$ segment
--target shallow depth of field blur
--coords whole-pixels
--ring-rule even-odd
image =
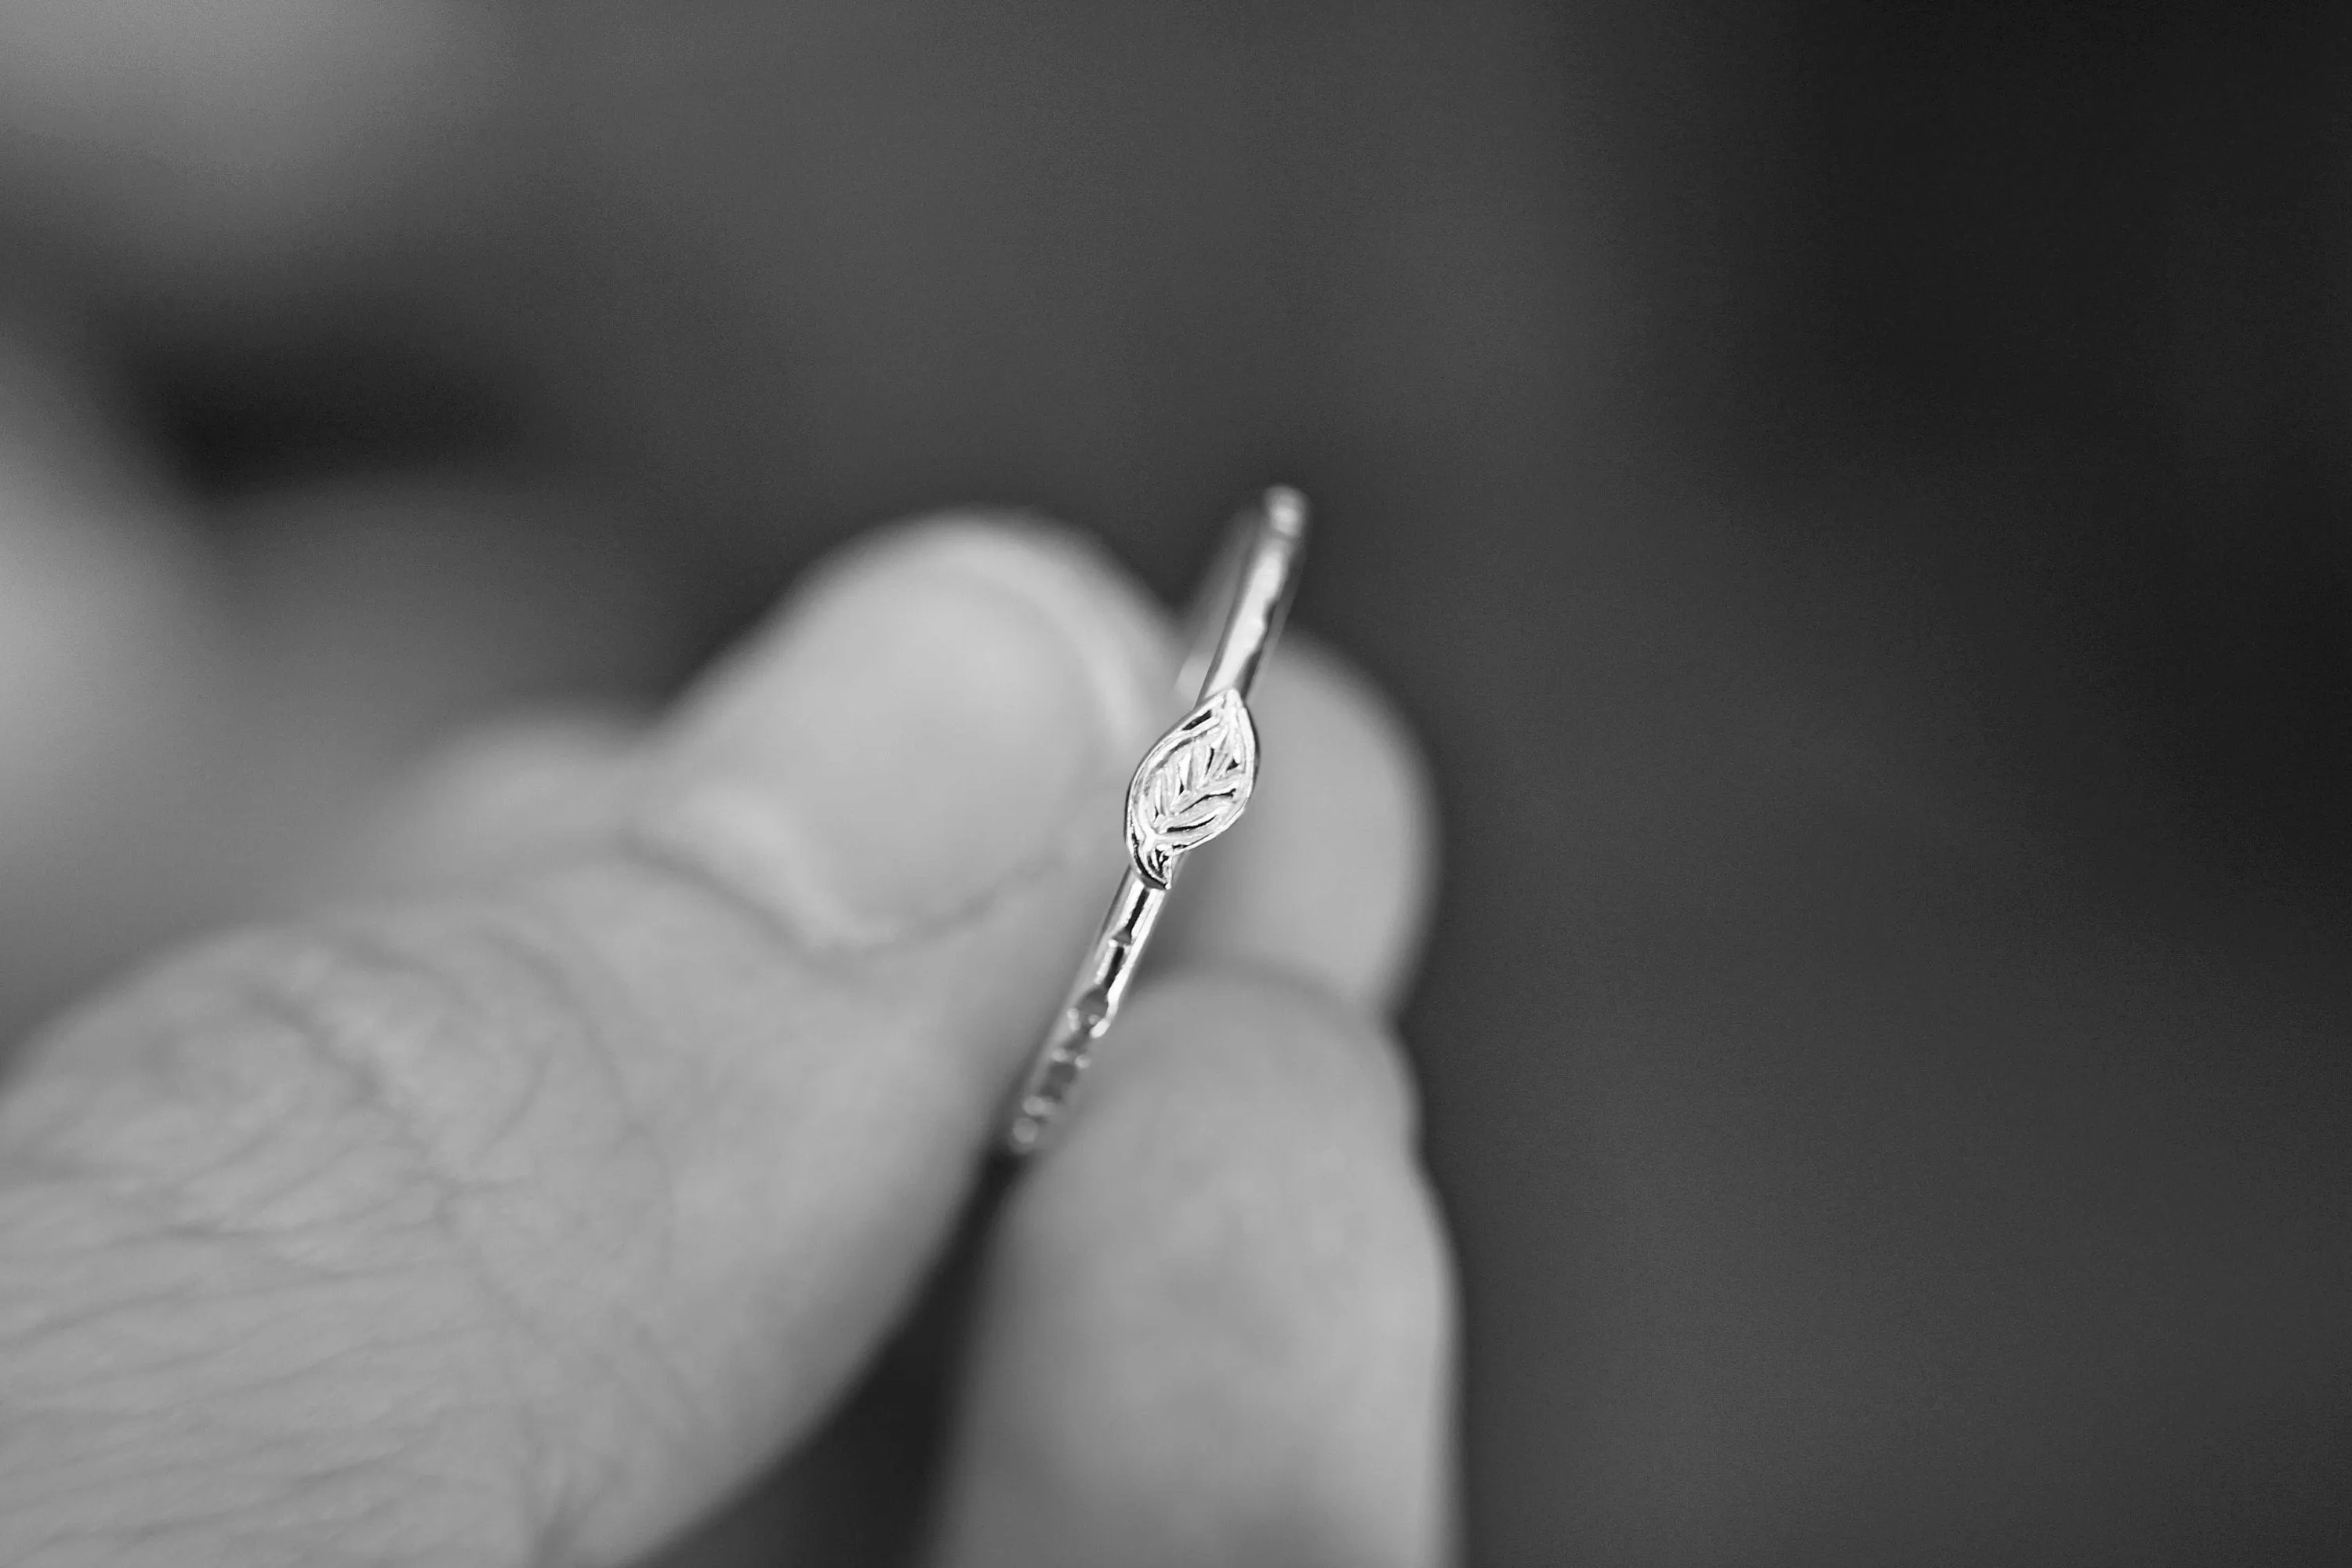
[[[2352,39],[2344,22],[2083,5],[1137,3],[520,5],[487,0],[0,0],[0,1019],[11,1031],[170,935],[306,897],[422,749],[519,701],[559,703],[583,732],[653,703],[825,546],[891,516],[973,500],[1046,511],[1096,531],[1172,597],[1234,498],[1277,477],[1314,495],[1322,522],[1298,616],[1386,681],[1426,737],[1446,802],[1447,884],[1411,1033],[1466,1282],[1467,1535],[1481,1564],[2307,1562],[2352,1529],[2342,1485],[2352,1401],[2345,1128],[2352,1081]]]

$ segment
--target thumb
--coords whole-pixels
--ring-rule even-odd
[[[1005,1086],[1055,998],[1110,878],[1119,785],[1156,722],[1166,678],[1156,616],[1087,554],[1040,534],[967,524],[907,532],[835,565],[672,722],[607,827],[527,873],[467,896],[235,938],[168,964],[51,1031],[0,1104],[0,1560],[110,1552],[110,1563],[616,1563],[656,1542],[822,1412],[907,1301],[956,1215]]]

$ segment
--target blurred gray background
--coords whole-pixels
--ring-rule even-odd
[[[887,517],[973,499],[1038,508],[1097,531],[1171,597],[1236,496],[1274,477],[1308,489],[1323,524],[1298,616],[1378,673],[1423,730],[1445,793],[1448,879],[1411,1032],[1466,1283],[1467,1534],[1478,1564],[2341,1562],[2352,1439],[2352,48],[2330,12],[2075,5],[1202,3],[385,5],[0,4],[0,280],[34,363],[94,364],[85,401],[149,465],[135,510],[283,587],[324,556],[371,563],[362,600],[288,592],[260,624],[288,668],[266,754],[348,793],[430,735],[518,695],[649,700],[830,544]],[[182,853],[193,805],[170,790],[91,809],[97,913],[60,900],[58,860],[32,856],[0,921],[0,984],[20,1013],[258,886],[261,831],[332,814],[245,783],[206,856]],[[358,622],[415,690],[391,731],[355,737],[304,628]],[[178,778],[200,739],[141,776]]]

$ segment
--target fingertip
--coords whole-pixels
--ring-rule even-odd
[[[1141,996],[1108,1040],[1087,1104],[1061,1144],[1015,1187],[994,1246],[941,1545],[946,1563],[1288,1563],[1423,1565],[1442,1560],[1450,1526],[1453,1275],[1433,1202],[1410,1152],[1411,1088],[1394,1045],[1360,1012],[1293,980],[1238,973],[1186,975]]]
[[[1117,791],[1153,724],[1168,653],[1150,603],[1090,546],[1034,523],[959,513],[891,529],[831,560],[692,700],[657,747],[647,822],[667,848],[716,868],[826,946],[873,946],[964,918],[1028,869],[1113,845]]]
[[[813,593],[863,572],[894,574],[935,572],[960,574],[1010,594],[1061,633],[1081,656],[1082,671],[1109,728],[1139,742],[1149,740],[1168,715],[1176,654],[1168,617],[1162,608],[1097,538],[1042,513],[1020,509],[975,507],[940,510],[877,531],[844,552],[811,584]]]
[[[1299,1236],[1333,1247],[1296,1252],[1286,1263],[1388,1271],[1419,1288],[1445,1276],[1433,1211],[1416,1152],[1420,1097],[1409,1058],[1394,1035],[1367,1013],[1318,986],[1276,969],[1232,967],[1188,973],[1145,990],[1105,1042],[1071,1128],[1039,1169],[1036,1198],[1013,1216],[1044,1246],[1093,1245],[1147,1212],[1165,1217],[1229,1204],[1229,1217],[1255,1215],[1303,1226]],[[1147,1227],[1154,1249],[1168,1237]]]
[[[1418,1096],[1410,1065],[1396,1037],[1369,1013],[1336,993],[1280,966],[1257,963],[1190,970],[1143,991],[1108,1043],[1088,1088],[1092,1099],[1070,1136],[1131,1147],[1135,1139],[1173,1136],[1235,1141],[1272,1137],[1290,1143],[1330,1140],[1407,1149],[1418,1131]]]

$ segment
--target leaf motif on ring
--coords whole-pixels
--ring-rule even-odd
[[[1254,787],[1258,753],[1252,717],[1238,693],[1229,689],[1216,693],[1162,737],[1139,764],[1129,790],[1127,817],[1129,848],[1137,869],[1153,885],[1166,886],[1178,856],[1220,835],[1243,814]]]

